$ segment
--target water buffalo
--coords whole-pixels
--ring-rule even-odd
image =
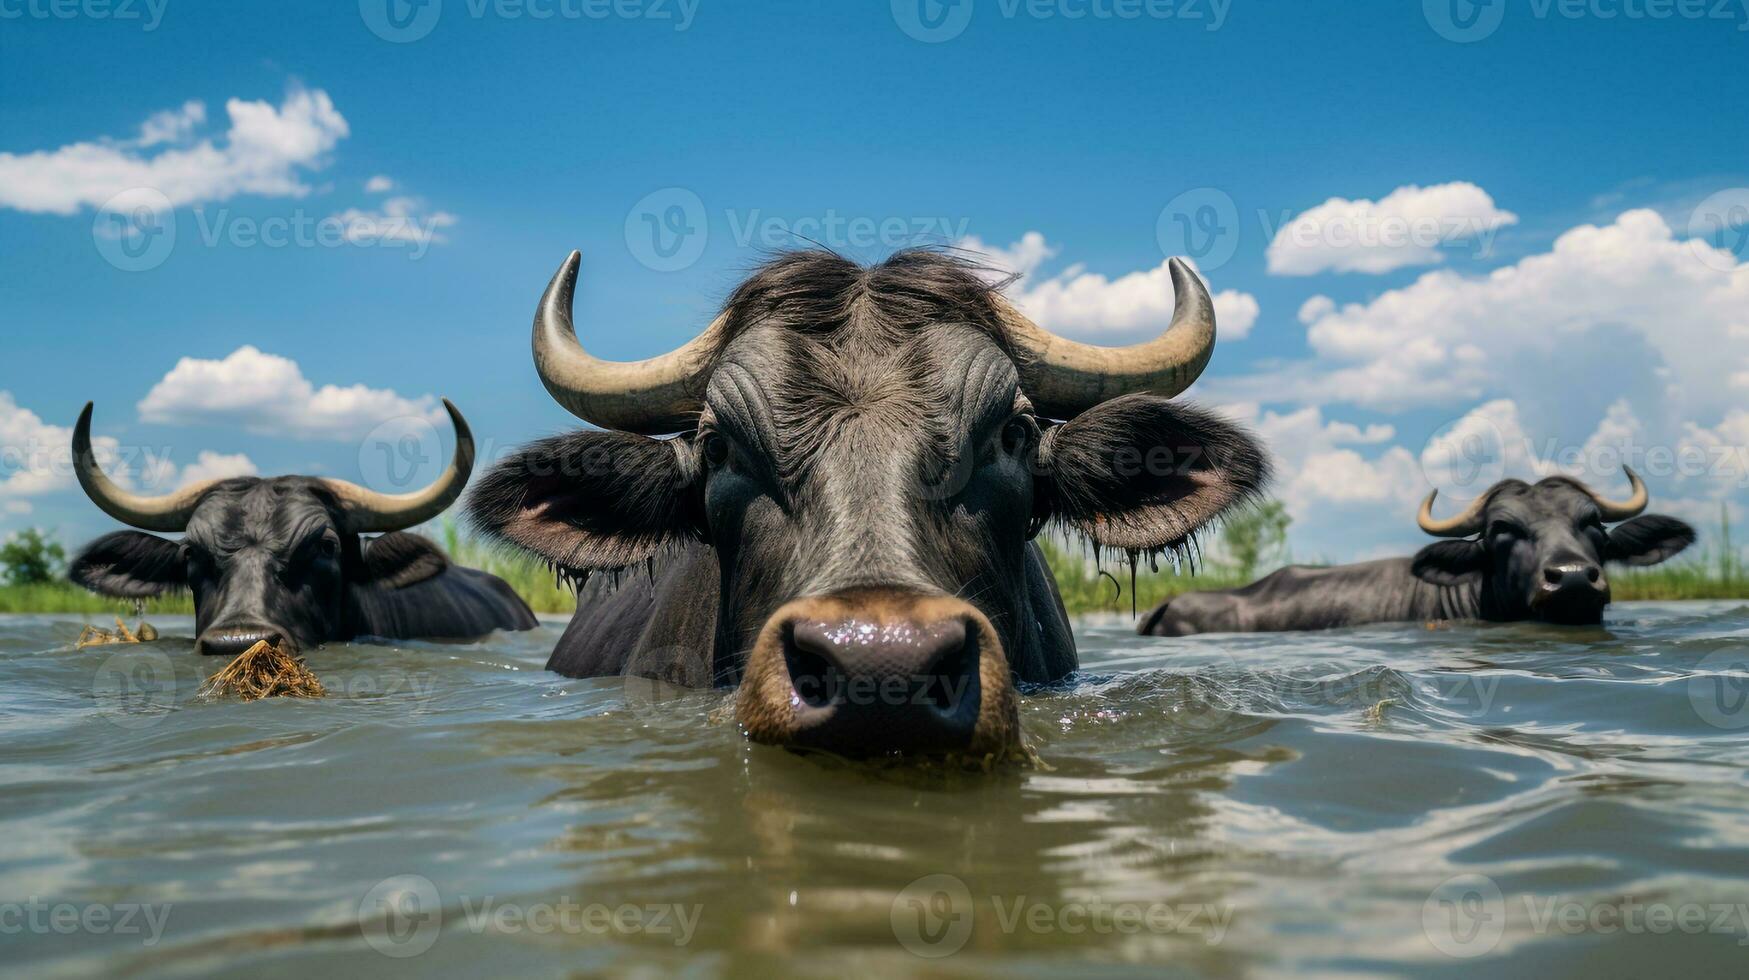
[[[1240,589],[1187,593],[1155,607],[1137,627],[1144,635],[1179,636],[1199,633],[1310,630],[1377,622],[1459,619],[1500,621],[1533,620],[1570,624],[1597,624],[1611,595],[1604,564],[1653,565],[1675,555],[1695,541],[1694,529],[1680,520],[1660,515],[1640,516],[1650,498],[1639,476],[1624,466],[1632,487],[1630,500],[1612,502],[1569,477],[1548,477],[1533,485],[1515,479],[1498,482],[1457,516],[1440,521],[1431,515],[1437,490],[1423,501],[1418,522],[1427,533],[1449,539],[1429,545],[1412,558],[1395,558],[1335,567],[1289,566]]]
[[[183,588],[193,592],[199,652],[234,655],[265,639],[299,648],[362,636],[390,638],[462,638],[482,636],[497,629],[529,629],[538,624],[526,605],[503,580],[483,572],[453,565],[433,543],[401,530],[439,515],[461,494],[475,458],[472,434],[457,408],[444,400],[456,433],[455,454],[448,468],[430,487],[403,495],[380,494],[340,480],[292,476],[269,478],[243,477],[204,482],[161,497],[142,497],[119,488],[102,472],[93,456],[90,433],[93,405],[86,404],[72,435],[75,472],[88,497],[113,518],[144,531],[185,532],[179,542],[134,530],[111,533],[92,542],[72,562],[68,576],[77,584],[111,597],[144,598]]]
[[[1077,667],[1076,649],[1055,583],[1032,538],[1053,521],[1106,548],[1138,553],[1183,548],[1200,525],[1256,493],[1268,474],[1263,450],[1245,430],[1170,399],[1196,379],[1212,353],[1216,330],[1209,294],[1191,269],[1174,260],[1175,319],[1157,339],[1128,348],[1091,347],[1050,334],[1019,313],[963,259],[914,249],[867,268],[830,252],[806,251],[777,256],[736,289],[709,328],[674,352],[638,363],[604,363],[579,346],[570,313],[580,258],[572,252],[547,287],[534,320],[534,362],[550,394],[572,413],[609,431],[579,431],[535,442],[487,472],[469,498],[469,516],[482,532],[529,550],[571,575],[634,566],[632,573],[590,580],[547,667],[568,676],[638,675],[694,686],[735,687],[737,719],[753,740],[860,755],[890,753],[1003,755],[1019,746],[1015,683],[1057,681]]]

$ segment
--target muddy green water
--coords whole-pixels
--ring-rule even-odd
[[[189,653],[187,620],[158,623],[167,639],[141,647],[72,649],[77,617],[0,617],[0,971],[23,975],[544,976],[603,972],[845,976],[866,971],[960,975],[1744,975],[1749,960],[1749,606],[1619,604],[1599,630],[1525,626],[1389,627],[1300,635],[1157,640],[1131,636],[1128,618],[1080,624],[1084,671],[1075,684],[1028,697],[1023,720],[1045,766],[975,774],[859,767],[745,743],[719,695],[616,680],[565,680],[540,669],[558,627],[465,645],[336,646],[309,655],[331,694],[321,701],[199,702],[198,681],[219,664]]]

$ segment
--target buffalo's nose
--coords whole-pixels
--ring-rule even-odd
[[[960,748],[969,742],[978,720],[980,702],[978,632],[960,617],[924,622],[876,622],[852,618],[824,621],[804,619],[793,622],[785,632],[784,657],[795,699],[798,726],[804,743],[860,755],[872,751]]]
[[[1546,566],[1543,571],[1544,589],[1563,592],[1573,590],[1583,592],[1601,590],[1604,586],[1601,568],[1595,564],[1587,562],[1568,562]]]
[[[201,634],[197,641],[197,651],[204,655],[218,655],[233,656],[243,653],[259,642],[265,641],[277,647],[284,641],[280,630],[264,626],[240,626],[235,627],[210,628]]]

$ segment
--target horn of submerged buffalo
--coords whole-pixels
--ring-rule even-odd
[[[1124,394],[1149,393],[1170,398],[1192,385],[1211,358],[1216,336],[1214,305],[1200,277],[1183,261],[1174,257],[1168,262],[1175,295],[1174,313],[1168,328],[1151,341],[1124,347],[1103,347],[1071,341],[1043,329],[998,296],[998,301],[1016,343],[1028,358],[1020,366],[1025,391],[1036,408],[1049,417],[1068,419],[1095,405]]]
[[[321,481],[334,496],[345,515],[347,530],[354,533],[368,533],[397,531],[422,523],[441,514],[460,496],[468,481],[475,458],[475,445],[469,426],[457,408],[447,398],[442,401],[455,431],[455,449],[450,465],[432,484],[420,490],[404,494],[379,493],[342,480],[328,479]]]
[[[1432,517],[1432,507],[1438,493],[1437,489],[1429,493],[1422,504],[1418,516],[1418,523],[1421,529],[1431,535],[1442,537],[1464,537],[1481,531],[1481,520],[1487,501],[1487,495],[1476,498],[1463,512],[1445,520],[1438,520]]]
[[[72,437],[72,452],[75,474],[85,493],[101,509],[115,519],[138,529],[161,532],[184,532],[203,494],[219,481],[215,480],[204,481],[162,496],[142,496],[122,489],[103,473],[93,451],[90,430],[94,405],[88,401],[79,417]]]
[[[720,316],[704,332],[673,352],[637,362],[608,362],[588,354],[577,340],[572,318],[572,305],[581,254],[573,250],[550,282],[534,318],[532,345],[536,369],[552,397],[575,416],[603,428],[652,435],[676,432],[692,426],[702,405],[701,383],[724,320]]]
[[[1643,481],[1632,468],[1624,465],[1623,470],[1631,484],[1631,497],[1624,501],[1614,501],[1588,489],[1588,492],[1598,507],[1602,521],[1611,523],[1627,520],[1637,516],[1645,510],[1649,503],[1649,493]]]

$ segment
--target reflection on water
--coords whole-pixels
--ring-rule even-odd
[[[1032,692],[1022,712],[1042,765],[984,773],[856,765],[747,744],[735,729],[726,696],[635,680],[564,680],[540,669],[559,626],[479,643],[326,647],[308,657],[331,694],[324,701],[200,702],[194,692],[216,663],[188,652],[189,622],[161,622],[165,640],[141,647],[70,649],[81,623],[74,617],[0,618],[0,961],[37,975],[259,973],[514,975],[609,970],[836,974],[866,968],[931,973],[1175,972],[1190,975],[1535,975],[1742,971],[1749,949],[1749,607],[1727,604],[1618,605],[1603,629],[1519,625],[1393,626],[1300,635],[1135,638],[1127,618],[1081,623],[1084,670],[1075,683]]]

